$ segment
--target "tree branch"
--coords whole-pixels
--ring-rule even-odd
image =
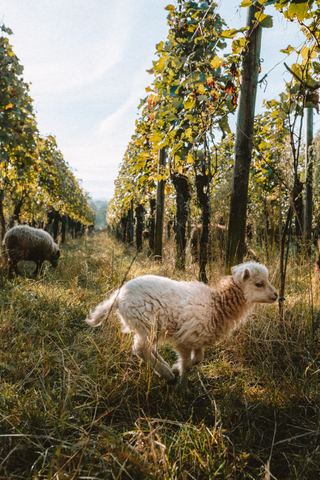
[[[286,63],[284,61],[284,65],[286,68],[299,82],[310,90],[314,91],[320,88],[320,84],[319,83],[314,86],[311,86],[309,85],[304,81],[288,67]]]

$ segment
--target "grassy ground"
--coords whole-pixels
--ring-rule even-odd
[[[320,479],[320,387],[319,324],[320,310],[315,292],[313,313],[310,307],[310,284],[307,267],[299,265],[289,265],[285,321],[280,323],[277,305],[256,308],[255,315],[227,341],[214,348],[207,348],[203,364],[193,370],[190,376],[191,399],[179,397],[174,388],[158,378],[131,354],[132,337],[121,333],[115,316],[98,329],[90,328],[84,321],[89,309],[101,301],[103,296],[120,285],[126,274],[128,279],[151,272],[177,278],[194,279],[197,275],[196,267],[190,265],[184,274],[173,271],[173,245],[166,246],[165,261],[162,265],[153,263],[141,252],[128,271],[135,252],[103,234],[74,241],[64,248],[58,269],[45,269],[41,278],[33,280],[20,277],[11,281],[0,277],[0,375],[0,479],[190,479]],[[216,282],[222,271],[222,265],[211,264],[210,283]],[[278,286],[277,262],[269,260],[272,284]],[[168,346],[162,351],[169,362],[174,362],[174,352]]]

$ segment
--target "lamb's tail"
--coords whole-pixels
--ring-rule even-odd
[[[118,305],[118,300],[119,290],[117,290],[111,297],[98,305],[94,311],[90,312],[89,317],[84,321],[90,325],[95,327],[100,325],[110,314],[112,309],[117,309]]]

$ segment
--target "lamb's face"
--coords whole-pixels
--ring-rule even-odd
[[[275,288],[269,283],[268,276],[268,271],[265,266],[254,262],[249,262],[233,267],[232,272],[235,283],[241,284],[244,290],[247,301],[253,303],[273,303],[278,299],[278,294]]]

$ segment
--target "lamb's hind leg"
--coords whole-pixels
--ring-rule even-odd
[[[156,351],[154,346],[151,346],[149,340],[136,334],[134,340],[133,351],[136,355],[142,359],[149,365],[154,369],[157,374],[166,379],[169,383],[175,380],[175,376],[169,366]]]
[[[166,377],[168,383],[171,384],[175,384],[176,382],[176,376],[173,371],[172,371],[170,366],[163,358],[159,353],[156,346],[154,345],[152,348],[152,354],[157,362],[157,366],[158,364],[160,368],[164,368],[167,372],[169,369],[170,373],[170,379],[169,379]]]

